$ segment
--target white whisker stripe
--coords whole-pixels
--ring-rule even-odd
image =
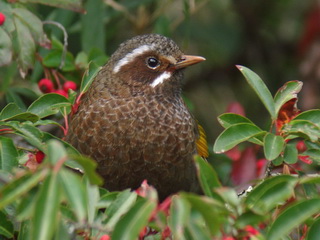
[[[114,73],[118,73],[121,68],[122,67],[127,64],[133,60],[138,56],[148,51],[150,51],[154,49],[154,45],[143,45],[135,49],[131,52],[126,55],[120,60],[118,62],[115,66],[113,70]]]
[[[171,76],[171,72],[167,72],[167,71],[163,73],[159,76],[150,84],[153,88],[162,83],[166,80],[170,78]]]

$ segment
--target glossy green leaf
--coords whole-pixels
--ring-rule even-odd
[[[303,83],[300,81],[288,81],[290,82],[286,82],[283,87],[280,88],[277,92],[274,98],[276,114],[278,114],[279,111],[284,104],[290,100],[294,98],[297,98],[297,94],[301,91]]]
[[[35,58],[35,54],[36,46],[33,38],[29,29],[25,24],[25,23],[20,20],[20,18],[16,17],[15,16],[14,21],[16,29],[18,48],[18,56],[19,56],[18,60],[22,77],[24,77],[28,69],[34,68],[33,67]]]
[[[215,153],[224,153],[224,152],[229,150],[235,146],[240,143],[248,140],[256,135],[261,134],[264,132],[260,128],[253,124],[247,123],[239,123],[241,124],[236,124],[231,126],[223,131],[218,137],[215,142],[214,147],[213,149]]]
[[[44,152],[45,152],[45,146],[43,142],[42,143],[43,134],[41,131],[30,123],[28,122],[26,122],[19,124],[15,122],[9,122],[4,124],[7,126],[9,126],[15,130],[16,130],[16,133],[20,135],[27,141],[38,149]]]
[[[194,158],[196,166],[198,177],[199,181],[200,179],[200,184],[204,192],[207,196],[213,196],[213,189],[214,189],[221,186],[221,184],[218,178],[217,174],[211,165],[205,160],[201,157],[199,156],[195,156]]]
[[[258,96],[269,112],[273,121],[277,117],[275,108],[275,104],[272,96],[270,92],[265,84],[259,76],[251,70],[243,66],[237,65],[238,68],[244,76],[249,84],[257,94]]]
[[[41,96],[29,106],[28,111],[39,116],[41,118],[42,118],[58,113],[60,108],[71,106],[71,103],[64,96],[57,94],[53,93],[49,93]]]
[[[0,114],[0,120],[5,121],[28,121],[35,122],[39,120],[39,117],[36,115],[32,113],[24,112],[19,108],[17,104],[13,103],[9,103],[9,104],[5,106],[2,110]]]
[[[124,240],[122,239],[131,240],[136,240],[141,230],[146,226],[151,215],[157,205],[156,202],[143,198],[136,202],[134,206],[126,213],[116,225],[112,234],[112,240]]]
[[[4,212],[0,211],[0,239],[2,235],[8,239],[10,239],[14,237],[14,229],[13,224],[7,217]]]
[[[286,175],[281,175],[271,178],[267,179],[262,182],[251,191],[248,195],[245,201],[248,207],[254,212],[260,214],[265,214],[269,212],[273,208],[279,204],[282,203],[290,197],[293,193],[294,187],[298,180],[299,179],[292,176]]]
[[[20,21],[24,23],[29,29],[33,37],[34,41],[40,43],[40,44],[43,43],[44,39],[43,25],[41,20],[38,17],[28,10],[23,8],[14,8],[13,10],[13,14],[20,19]]]
[[[7,184],[0,188],[0,196],[1,194],[0,203],[0,209],[15,201],[20,199],[20,197],[27,193],[31,189],[37,185],[38,185],[41,180],[46,176],[47,172],[41,171],[40,171],[33,173],[29,173],[17,179],[12,180],[11,182]]]
[[[283,137],[279,136],[277,136],[271,133],[267,133],[264,138],[264,153],[267,160],[273,160],[277,158],[279,156],[283,149],[285,142]]]
[[[32,226],[32,239],[35,240],[52,239],[59,221],[60,192],[59,185],[57,179],[57,174],[50,174],[44,181],[40,189],[38,197],[36,201],[36,206],[33,219]]]
[[[287,144],[284,152],[284,161],[288,164],[293,164],[297,162],[298,160],[298,151],[295,145],[296,144],[289,144],[291,143]]]
[[[284,159],[283,156],[279,155],[277,158],[272,161],[273,165],[275,166],[279,166],[283,163]]]
[[[247,118],[241,115],[233,113],[225,113],[221,115],[218,118],[219,123],[225,128],[227,128],[233,125],[241,123],[249,123],[253,124],[253,122]]]
[[[298,120],[293,120],[288,123],[283,130],[288,134],[303,134],[300,136],[307,136],[312,142],[316,142],[320,137],[320,127],[313,123],[313,122],[306,120],[302,120],[296,119]]]
[[[12,42],[8,34],[4,29],[0,27],[0,62],[0,66],[8,65],[12,60],[12,54],[13,56],[12,47]]]
[[[280,240],[284,237],[288,235],[292,230],[305,222],[309,218],[313,215],[320,213],[320,199],[311,199],[307,200],[304,200],[294,204],[284,210],[272,224],[267,234],[267,239]]]
[[[14,167],[18,167],[18,162],[17,157],[18,159],[18,153],[13,141],[11,138],[4,137],[0,136],[0,169],[6,171],[10,172]]]
[[[320,235],[320,218],[318,217],[310,227],[310,228],[307,234],[306,239],[307,240],[318,240]]]
[[[71,208],[77,217],[78,221],[81,222],[85,220],[87,215],[88,210],[87,209],[87,200],[84,186],[79,175],[69,170],[63,169],[61,169],[58,175],[60,184]]]
[[[90,62],[88,66],[88,67],[83,75],[82,81],[81,83],[80,90],[82,93],[86,92],[89,88],[92,82],[101,69],[100,65],[99,67],[95,62]]]
[[[318,126],[320,127],[320,110],[318,109],[315,109],[311,110],[305,111],[296,116],[293,120],[306,120],[312,122]]]
[[[188,222],[186,232],[186,239],[191,239],[208,240],[212,240],[212,236],[210,236],[210,233],[204,222],[203,217],[195,214],[194,213],[191,217],[191,220]]]
[[[169,225],[173,235],[174,239],[181,239],[181,240],[185,239],[184,234],[184,229],[188,222],[190,217],[191,211],[191,207],[189,202],[179,196],[173,196],[172,198],[172,202],[170,208],[170,212]]]
[[[116,199],[114,201],[106,210],[105,214],[107,217],[106,221],[104,223],[106,224],[106,228],[112,230],[119,220],[124,214],[130,210],[135,203],[137,198],[137,194],[135,192],[131,192],[129,189],[123,191],[118,194]]]

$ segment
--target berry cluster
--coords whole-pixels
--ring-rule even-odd
[[[68,97],[68,90],[70,89],[74,91],[77,89],[77,86],[75,82],[71,81],[67,81],[63,84],[62,88],[55,89],[54,83],[49,79],[45,78],[44,78],[40,80],[38,84],[39,89],[44,93],[56,93],[66,97]]]
[[[0,26],[4,24],[6,18],[4,14],[1,12],[0,13]]]

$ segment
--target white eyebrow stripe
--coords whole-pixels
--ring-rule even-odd
[[[154,88],[158,85],[162,83],[166,80],[170,78],[172,74],[171,72],[166,71],[164,72],[159,76],[149,85],[152,85],[150,86]]]
[[[131,52],[126,55],[120,60],[118,61],[113,70],[114,73],[118,73],[121,68],[122,67],[130,62],[135,58],[140,55],[148,51],[154,50],[154,45],[143,45],[135,49]]]

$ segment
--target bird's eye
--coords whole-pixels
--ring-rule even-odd
[[[159,60],[154,57],[151,57],[147,58],[147,66],[152,69],[154,69],[160,65]]]

